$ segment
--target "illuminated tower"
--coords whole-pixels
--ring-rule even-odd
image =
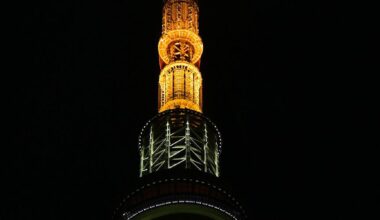
[[[217,127],[207,118],[202,114],[202,76],[199,70],[201,57],[203,50],[203,44],[198,32],[199,7],[196,0],[164,0],[162,23],[162,35],[158,44],[159,62],[161,71],[159,77],[158,89],[159,99],[158,114],[146,123],[140,134],[139,141],[141,186],[126,197],[114,214],[116,219],[130,220],[166,220],[175,219],[210,220],[245,219],[244,211],[234,197],[220,186],[218,179],[220,173],[219,160],[221,152],[221,138]]]

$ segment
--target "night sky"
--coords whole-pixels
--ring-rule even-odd
[[[204,114],[218,126],[223,138],[221,161],[221,181],[230,187],[248,211],[249,219],[268,220],[302,219],[308,220],[379,219],[379,187],[372,189],[379,172],[370,173],[366,167],[373,167],[378,159],[363,159],[371,152],[362,149],[372,144],[367,140],[375,131],[361,135],[353,129],[362,130],[369,116],[363,106],[376,87],[363,85],[372,79],[363,77],[366,72],[379,73],[368,68],[367,54],[373,48],[370,39],[376,28],[368,28],[375,14],[363,12],[364,6],[344,4],[331,1],[327,4],[309,1],[249,0],[230,1],[200,0],[200,34],[205,46],[201,64],[204,89]],[[7,189],[7,205],[1,213],[0,220],[34,219],[39,220],[109,220],[113,210],[124,195],[133,189],[138,177],[139,158],[137,148],[138,135],[144,124],[157,113],[157,87],[159,72],[157,45],[161,32],[161,16],[162,2],[158,0],[116,0],[112,1],[69,1],[31,2],[21,8],[18,27],[17,61],[12,103],[15,107],[11,140],[13,153],[3,154],[11,160],[6,166],[6,180],[11,180],[11,188]]]

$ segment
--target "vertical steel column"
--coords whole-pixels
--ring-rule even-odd
[[[150,128],[149,141],[149,173],[153,172],[152,171],[153,161],[154,147],[154,143],[153,128],[153,124]]]
[[[189,117],[187,114],[186,121],[186,125],[185,138],[185,142],[186,150],[185,148],[186,153],[185,151],[186,160],[185,164],[186,168],[188,168],[190,164],[191,153],[190,148],[190,130],[189,121]]]
[[[171,140],[170,126],[169,119],[167,119],[166,126],[166,138],[165,143],[167,154],[167,167],[169,170],[170,166],[170,157],[171,159],[170,151],[170,147],[171,143],[170,138]]]
[[[207,156],[208,150],[208,138],[207,129],[207,125],[208,124],[204,123],[204,137],[203,154],[204,152],[203,156],[204,170],[206,173],[207,171],[207,158],[208,154]]]
[[[144,170],[144,156],[145,158],[144,153],[144,148],[142,147],[140,151],[140,176],[141,178]]]

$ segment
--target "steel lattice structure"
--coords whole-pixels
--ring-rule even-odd
[[[148,122],[144,127],[140,135],[139,141],[140,159],[140,176],[150,173],[158,171],[162,169],[170,169],[177,168],[194,169],[219,176],[219,156],[221,149],[221,139],[220,134],[216,126],[207,118],[200,113],[190,110],[176,109],[178,110],[169,110],[158,115]]]
[[[221,147],[221,139],[218,130],[214,124],[202,114],[202,76],[199,70],[201,57],[203,50],[203,44],[200,37],[198,24],[199,12],[197,1],[191,0],[165,0],[163,9],[162,34],[158,44],[161,71],[159,77],[159,114],[147,123],[141,132],[139,140],[140,160],[140,176],[161,170],[178,168],[193,169],[219,176],[219,158]]]
[[[203,44],[199,32],[199,9],[197,0],[164,0],[162,23],[162,35],[158,43],[158,49],[160,69],[158,84],[158,114],[146,123],[141,132],[139,138],[140,168],[140,179],[144,184],[126,197],[115,212],[115,219],[120,220],[168,220],[189,218],[196,219],[229,220],[242,220],[246,219],[244,211],[238,201],[228,192],[218,185],[218,178],[220,174],[221,137],[217,128],[213,122],[203,115],[202,75],[200,71],[200,62],[203,51]]]

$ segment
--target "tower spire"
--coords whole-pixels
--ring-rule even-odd
[[[194,169],[219,177],[219,154],[221,150],[221,138],[217,127],[207,118],[202,113],[202,78],[199,68],[203,47],[202,41],[198,34],[198,27],[199,9],[196,0],[164,0],[162,24],[162,35],[158,44],[158,49],[160,60],[159,92],[160,96],[159,109],[159,114],[146,124],[140,135],[139,142],[140,155],[143,160],[140,170],[140,177],[163,169],[171,169],[175,168]]]
[[[140,168],[141,186],[126,197],[115,213],[117,220],[190,219],[245,220],[244,211],[235,198],[220,186],[217,179],[220,174],[219,162],[221,150],[221,136],[215,124],[202,114],[202,77],[199,69],[203,46],[202,41],[198,34],[198,26],[199,10],[196,0],[164,0],[162,24],[162,35],[158,44],[158,49],[160,61],[159,92],[159,113],[145,124],[139,136]]]
[[[199,16],[199,9],[196,0],[166,0],[163,7],[162,26],[162,35],[158,44],[159,62],[161,70],[159,81],[159,92],[160,96],[159,105],[159,113],[169,109],[190,109],[195,111],[202,112],[202,77],[199,70],[201,57],[203,50],[203,44],[199,34],[199,24],[198,20]]]

